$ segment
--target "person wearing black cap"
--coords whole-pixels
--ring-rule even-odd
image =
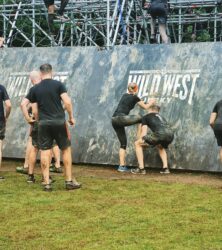
[[[126,167],[125,156],[126,155],[127,139],[125,129],[126,126],[130,126],[132,125],[141,123],[141,119],[143,117],[140,115],[129,115],[130,112],[135,106],[137,103],[141,108],[146,109],[148,109],[151,105],[155,103],[155,100],[152,101],[146,104],[137,96],[138,91],[138,87],[136,83],[129,83],[128,88],[128,92],[123,95],[112,117],[112,125],[116,133],[120,143],[119,158],[119,164],[118,171],[123,172],[127,172],[130,170]]]
[[[136,141],[135,144],[136,155],[138,160],[138,164],[139,164],[138,168],[131,169],[132,174],[146,174],[146,170],[145,170],[144,166],[143,147],[149,146],[156,146],[158,149],[160,157],[162,161],[163,166],[160,172],[162,174],[169,174],[170,172],[168,166],[167,154],[166,150],[172,142],[174,138],[173,132],[166,119],[159,114],[160,108],[158,105],[154,104],[149,109],[147,114],[142,119],[142,129],[141,138]]]

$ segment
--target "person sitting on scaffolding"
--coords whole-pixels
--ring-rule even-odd
[[[149,10],[148,11],[148,12],[151,16],[151,34],[150,43],[157,43],[156,36],[155,28],[156,24],[156,20],[158,17],[159,32],[163,43],[169,43],[169,41],[168,37],[166,33],[166,26],[168,10],[168,4],[167,0],[151,0],[151,2],[149,3],[144,1],[144,8]]]
[[[56,14],[55,13],[56,6],[55,5],[54,0],[44,0],[45,5],[48,11],[48,19],[49,27],[51,35],[54,35],[54,28],[53,21],[55,20],[59,20],[64,22],[65,21],[69,21],[69,19],[68,17],[64,15],[64,11],[69,1],[70,0],[61,0],[61,4],[59,9],[58,10]]]

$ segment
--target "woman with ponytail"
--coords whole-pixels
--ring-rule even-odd
[[[112,120],[112,125],[117,135],[118,139],[120,143],[119,158],[119,164],[118,171],[122,172],[126,172],[130,170],[126,167],[125,156],[126,155],[127,139],[125,129],[126,126],[130,126],[132,125],[141,123],[142,117],[141,115],[129,115],[130,111],[134,108],[137,103],[141,108],[146,109],[150,108],[155,102],[154,98],[153,100],[146,104],[137,96],[138,90],[138,85],[135,83],[129,83],[128,88],[128,92],[123,95],[113,115]]]

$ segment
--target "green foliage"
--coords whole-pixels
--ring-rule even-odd
[[[205,42],[210,41],[211,37],[210,33],[205,29],[206,30],[203,30],[201,31],[199,36],[197,36],[197,41],[200,42]]]

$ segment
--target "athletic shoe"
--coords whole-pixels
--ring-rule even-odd
[[[34,175],[29,175],[27,181],[27,183],[35,183],[35,180]]]
[[[75,183],[72,181],[65,181],[65,186],[67,190],[72,190],[81,188],[81,184],[77,183]]]
[[[28,168],[24,168],[24,166],[19,166],[21,167],[16,167],[16,172],[24,174],[28,174]]]
[[[55,180],[51,178],[53,177],[49,176],[49,184],[51,184],[55,182]],[[42,175],[42,179],[41,183],[42,185],[46,185],[45,181],[44,180],[43,176]]]
[[[0,181],[3,180],[5,180],[5,177],[1,176],[0,177]]]
[[[119,166],[117,170],[117,171],[122,172],[129,172],[130,170],[128,167],[124,166]]]
[[[49,184],[45,185],[44,186],[43,191],[50,192],[52,191],[52,186]]]
[[[146,174],[146,170],[145,169],[135,168],[136,169],[131,169],[131,173],[135,174],[139,174],[144,175]]]
[[[153,44],[157,43],[156,37],[152,36],[150,38],[150,43]]]
[[[53,163],[50,167],[50,172],[59,173],[63,173],[62,167],[56,168],[54,164]]]
[[[65,15],[61,15],[57,14],[55,17],[55,20],[60,20],[58,21],[65,22],[70,21],[70,18],[69,17]]]
[[[170,174],[170,172],[169,168],[162,168],[160,172],[162,174]]]

